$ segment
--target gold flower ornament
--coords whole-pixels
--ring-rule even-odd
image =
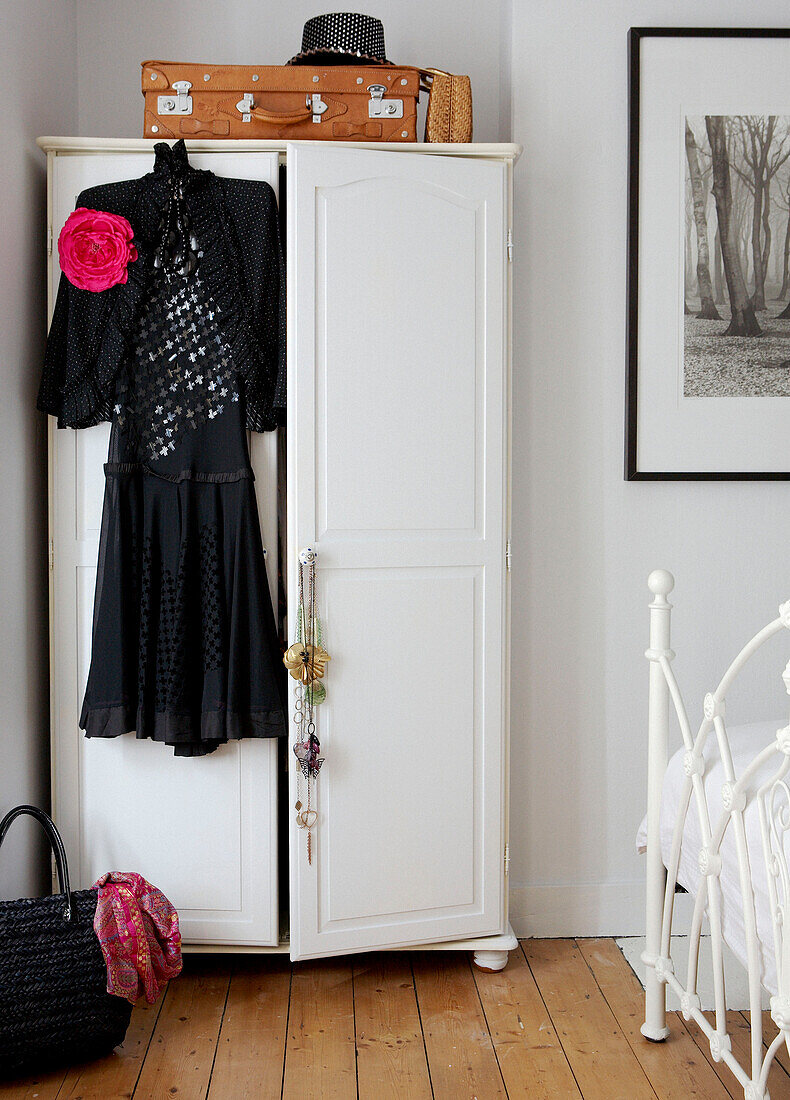
[[[326,662],[331,659],[329,654],[319,645],[312,645],[299,642],[289,647],[284,656],[283,661],[291,676],[306,685],[324,677]]]

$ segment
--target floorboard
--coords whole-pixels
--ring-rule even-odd
[[[507,1096],[467,955],[453,953],[415,952],[413,956],[414,977],[433,1090],[437,1100],[461,1099],[490,1100]]]
[[[156,1005],[139,1002],[133,1010],[129,1028],[123,1044],[107,1057],[83,1066],[71,1067],[58,1094],[58,1100],[125,1100],[133,1096],[164,999],[160,998]]]
[[[785,1046],[781,1046],[772,1064],[768,1079],[768,1089],[772,1100],[790,1100],[790,1075],[788,1075],[787,1051]],[[739,1036],[743,1035],[743,1042],[737,1051],[733,1042],[733,1051],[742,1063],[749,1065],[751,1056],[750,1049],[750,1013],[747,1011],[742,1013],[746,1029],[745,1033],[739,1030]],[[763,1056],[771,1041],[777,1033],[777,1029],[770,1017],[770,1013],[766,1012],[762,1014],[763,1026]]]
[[[151,1041],[134,1094],[140,1100],[176,1097],[180,1100],[204,1100],[208,1090],[230,978],[230,965],[227,956],[192,955],[186,957],[183,973],[170,983],[158,1017]]]
[[[61,1069],[43,1073],[30,1075],[12,1082],[0,1082],[0,1096],[5,1100],[55,1100],[66,1076],[66,1070]]]
[[[281,1097],[291,982],[291,968],[288,960],[279,956],[253,956],[237,964],[231,977],[209,1089],[209,1100],[239,1100],[246,1097],[268,1100]]]
[[[762,1015],[763,1017],[763,1038],[766,1049],[777,1033],[778,1029],[772,1019],[769,1011],[764,1011]],[[790,1073],[790,1060],[786,1044],[782,1044],[779,1048],[775,1056],[775,1060],[779,1063],[786,1072]],[[743,1013],[748,1022],[749,1017],[748,1013]]]
[[[727,1066],[713,1062],[707,1040],[696,1025],[669,1013],[670,1039],[655,1045],[642,1038],[643,990],[626,960],[612,939],[523,941],[503,972],[485,974],[472,966],[469,954],[454,952],[377,953],[292,964],[282,955],[187,955],[184,971],[155,1006],[137,1005],[124,1044],[104,1060],[0,1084],[0,1100],[517,1100],[742,1100],[743,1091]],[[772,1100],[790,1100],[790,1057],[782,1046],[768,1081]],[[727,1015],[734,1053],[743,1064],[751,1047],[747,1013],[732,1012]],[[765,1050],[777,1031],[767,1012],[763,1014]]]
[[[410,959],[404,952],[356,957],[353,963],[353,985],[356,1038],[358,1093],[360,1100],[394,1100],[406,1096],[411,1100],[430,1100],[432,1092]]]
[[[525,940],[523,948],[584,1100],[653,1100],[655,1093],[575,942],[559,940]]]
[[[357,1097],[352,965],[346,958],[293,964],[283,1092],[284,1100],[305,1100],[310,1096],[322,1100],[353,1100]]]
[[[503,1078],[510,1097],[528,1096],[532,1100],[565,1100],[569,1098],[579,1098],[581,1094],[526,959],[521,951],[513,951],[505,971],[488,973],[473,968],[474,977]]]
[[[659,1100],[679,1100],[728,1098],[728,1092],[676,1014],[669,1014],[670,1036],[664,1043],[651,1043],[642,1036],[640,1028],[644,1020],[644,991],[632,969],[612,939],[589,939],[577,941],[579,948],[615,1018]]]

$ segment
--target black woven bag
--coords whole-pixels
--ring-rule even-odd
[[[53,1064],[78,1062],[107,1054],[124,1039],[131,1015],[131,1003],[106,991],[107,975],[103,955],[93,927],[98,895],[94,889],[71,892],[65,850],[60,834],[48,815],[36,807],[21,805],[9,811],[0,823],[0,846],[13,819],[25,813],[39,820],[47,833],[56,861],[60,893],[49,897],[0,902],[0,1074],[7,1076]]]

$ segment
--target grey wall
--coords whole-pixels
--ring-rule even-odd
[[[622,476],[627,150],[626,36],[629,25],[784,25],[788,15],[785,0],[546,0],[423,4],[415,0],[390,0],[374,9],[385,21],[389,56],[398,61],[435,64],[473,75],[477,140],[507,139],[511,132],[526,148],[517,172],[515,275],[512,890],[514,924],[520,933],[549,935],[639,931],[641,925],[643,865],[633,850],[633,836],[644,807],[646,747],[646,574],[658,564],[677,574],[675,630],[678,674],[690,699],[701,699],[740,644],[790,595],[790,487],[779,483],[624,484]],[[3,377],[9,399],[0,406],[3,516],[0,538],[5,678],[0,685],[4,769],[0,775],[0,798],[42,788],[36,776],[45,729],[44,577],[25,561],[42,561],[43,446],[32,410],[41,338],[43,252],[35,252],[41,233],[42,164],[29,139],[44,130],[122,136],[140,134],[139,61],[151,57],[238,62],[285,61],[298,47],[303,20],[318,10],[313,2],[256,4],[235,0],[221,8],[208,0],[77,0],[75,40],[72,3],[28,3],[24,12],[9,3],[2,79],[14,82],[13,102],[25,104],[3,170],[10,175],[2,231]],[[778,675],[787,653],[763,660],[730,708],[735,720],[772,716],[787,706]]]
[[[5,103],[1,179],[3,200],[0,221],[0,373],[3,388],[0,403],[0,715],[0,814],[15,803],[27,801],[47,805],[49,795],[46,534],[46,419],[34,410],[45,333],[46,303],[44,230],[46,221],[45,159],[34,143],[40,133],[72,132],[77,126],[76,64],[76,10],[74,0],[26,0],[25,4],[1,0],[2,34],[0,41],[0,100]],[[32,823],[18,823],[0,853],[0,896],[20,896],[42,887],[44,866],[38,834]]]
[[[139,136],[142,132],[143,103],[140,88],[140,60],[165,59],[242,63],[282,64],[299,51],[304,20],[324,10],[337,9],[308,0],[258,2],[239,0],[219,5],[215,0],[78,0],[79,86],[79,118],[81,134],[100,136]],[[508,96],[507,84],[500,85],[503,55],[509,58],[509,39],[501,31],[508,17],[509,3],[456,0],[427,4],[422,0],[378,0],[377,4],[356,6],[383,19],[388,58],[398,63],[437,67],[472,75],[475,97],[476,140],[497,140],[500,135],[500,95]]]
[[[784,0],[610,0],[605,5],[573,0],[515,1],[512,50],[513,132],[526,151],[517,171],[514,423],[513,848],[511,886],[515,922],[521,932],[550,935],[636,932],[642,927],[643,862],[634,852],[634,835],[645,805],[647,573],[658,565],[676,572],[674,637],[680,683],[698,720],[703,692],[710,691],[741,644],[772,617],[790,592],[790,485],[779,483],[624,483],[622,473],[626,294],[627,158],[627,31],[630,26],[787,26],[788,7]],[[787,655],[787,645],[762,662],[728,707],[731,721],[787,714],[780,676]]]

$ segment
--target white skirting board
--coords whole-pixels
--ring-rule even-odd
[[[643,935],[645,930],[645,880],[629,881],[606,881],[576,884],[562,883],[510,885],[509,917],[518,937],[546,938]]]
[[[749,999],[747,974],[745,969],[724,943],[723,947],[725,982],[728,1009],[739,1011],[749,1011]],[[700,965],[698,990],[703,1011],[714,1011],[713,974],[711,963],[710,935],[703,935],[700,942]],[[644,986],[645,965],[641,960],[641,954],[645,949],[645,936],[617,939],[617,945]],[[685,976],[685,967],[687,962],[689,937],[685,936],[672,936],[670,955],[679,973]],[[668,988],[667,1005],[670,1011],[680,1010],[679,997]],[[769,1009],[769,994],[763,989],[763,1009]]]

